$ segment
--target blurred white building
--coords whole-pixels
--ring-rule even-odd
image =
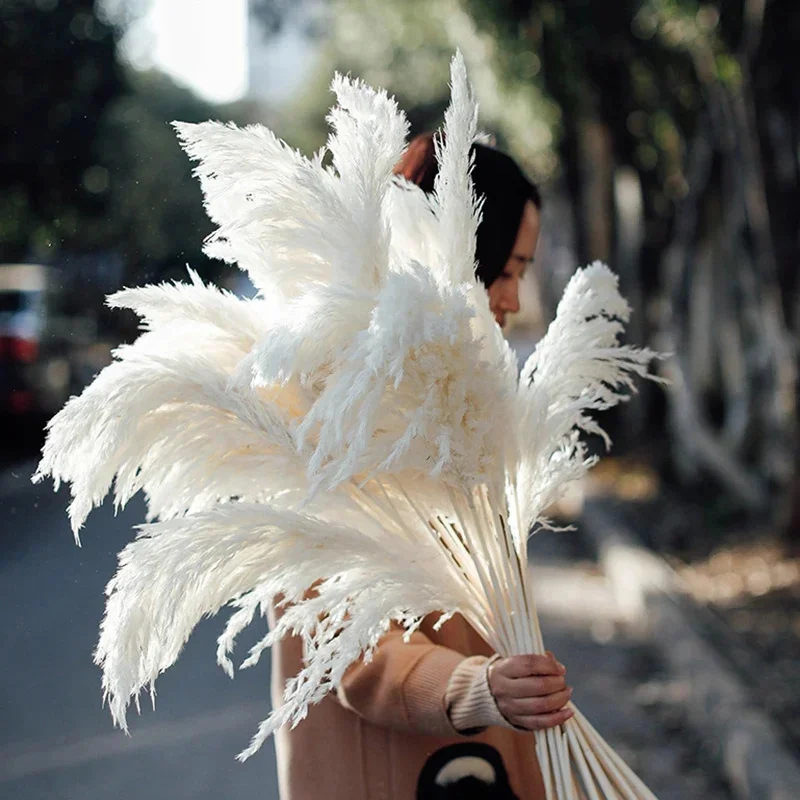
[[[252,9],[249,13],[247,36],[248,64],[248,97],[274,105],[285,104],[299,90],[307,78],[313,61],[316,45],[303,29],[304,19],[291,18],[277,35],[265,33],[263,27],[253,16]]]
[[[317,45],[305,30],[306,18],[300,13],[291,13],[279,34],[267,34],[253,14],[253,0],[150,0],[148,12],[130,29],[123,40],[122,51],[126,60],[139,69],[158,68],[212,103],[228,103],[245,97],[272,105],[281,105],[290,99],[308,77]]]

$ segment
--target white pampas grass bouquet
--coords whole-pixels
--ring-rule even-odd
[[[481,210],[470,180],[470,147],[476,136],[477,110],[460,55],[452,63],[452,99],[437,152],[440,167],[432,197],[391,177],[405,144],[408,124],[392,99],[356,80],[338,76],[332,82],[337,101],[328,118],[332,131],[325,148],[308,160],[259,125],[175,124],[183,145],[197,166],[209,215],[218,227],[206,244],[208,254],[245,269],[259,291],[255,299],[241,299],[204,283],[190,270],[190,282],[126,288],[108,297],[109,306],[132,309],[143,318],[143,333],[52,419],[35,479],[71,482],[70,520],[76,537],[87,515],[113,489],[117,508],[143,489],[148,503],[147,522],[120,555],[95,655],[114,720],[125,730],[127,705],[176,660],[197,622],[228,604],[235,609],[218,641],[218,662],[232,675],[231,653],[236,635],[279,596],[286,610],[276,627],[254,646],[242,666],[254,665],[265,648],[288,634],[303,636],[307,658],[303,671],[285,687],[285,702],[263,722],[241,759],[251,756],[278,726],[298,723],[341,679],[349,664],[370,654],[393,622],[412,631],[428,613],[462,614],[501,656],[545,652],[527,568],[527,535],[547,523],[543,512],[592,465],[580,432],[601,433],[590,412],[614,406],[646,372],[652,353],[617,343],[629,312],[610,270],[598,262],[574,274],[552,324],[518,378],[516,362],[490,312],[486,292],[474,278],[476,231]],[[537,748],[548,798],[652,798],[651,794],[578,711],[566,724],[537,734]]]

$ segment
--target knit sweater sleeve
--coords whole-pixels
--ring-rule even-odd
[[[382,639],[370,662],[360,661],[350,667],[337,691],[337,698],[342,705],[374,723],[402,730],[432,735],[473,735],[492,725],[513,728],[501,714],[488,685],[488,667],[496,657],[475,656],[466,658],[460,652],[432,643],[422,632],[415,632],[406,644],[402,629],[394,628]]]
[[[467,657],[458,651],[433,643],[422,631],[416,630],[406,643],[403,628],[393,623],[389,632],[382,638],[369,661],[361,659],[349,667],[334,695],[341,705],[373,723],[405,731],[437,736],[471,735],[489,725],[509,726],[500,713],[488,687],[487,669],[492,660],[482,656]],[[295,674],[302,666],[301,646],[293,662],[283,666],[287,676]],[[270,623],[272,628],[285,610],[279,603],[270,606]],[[313,585],[305,595],[309,598],[315,594]]]
[[[412,634],[408,642],[404,641],[404,631],[394,626],[382,639],[369,661],[362,659],[349,667],[337,691],[337,698],[342,705],[373,723],[405,731],[437,736],[459,735],[448,714],[446,696],[451,677],[458,666],[465,659],[464,655],[446,647],[434,644],[419,630]]]

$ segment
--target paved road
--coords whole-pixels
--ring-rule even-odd
[[[32,800],[176,800],[249,797],[276,800],[275,756],[270,743],[244,766],[233,760],[268,711],[269,660],[230,681],[215,664],[215,641],[223,620],[206,620],[193,635],[178,663],[159,680],[157,711],[145,706],[141,718],[133,717],[131,738],[113,729],[109,713],[101,707],[100,675],[91,658],[103,606],[103,588],[115,570],[115,555],[130,538],[132,526],[143,519],[143,504],[135,502],[116,517],[108,504],[92,513],[83,534],[83,549],[74,546],[65,516],[68,492],[28,486],[24,479],[30,464],[0,478],[0,522],[2,526],[2,558],[0,562],[0,629],[6,646],[0,652],[0,796]],[[680,688],[665,683],[647,647],[626,636],[617,622],[616,609],[603,580],[579,550],[577,534],[542,534],[533,543],[545,640],[567,666],[577,704],[663,800],[727,800],[730,796],[719,781],[701,746],[685,728],[680,711]],[[243,658],[258,631],[238,644]]]
[[[91,514],[82,536],[83,548],[74,545],[66,517],[67,490],[54,495],[51,486],[26,488],[20,468],[18,480],[7,474],[0,481],[0,628],[5,646],[0,651],[0,796],[25,800],[178,800],[246,797],[273,800],[278,796],[272,744],[241,766],[234,758],[269,711],[269,659],[231,680],[215,664],[215,639],[224,624],[222,619],[204,621],[192,637],[178,663],[159,680],[157,710],[144,705],[141,718],[133,714],[130,738],[113,728],[109,712],[101,707],[100,673],[91,660],[103,607],[103,588],[115,570],[116,554],[131,537],[131,526],[143,520],[143,504],[135,501],[115,518],[109,503]],[[239,648],[244,659],[251,640],[242,638]]]

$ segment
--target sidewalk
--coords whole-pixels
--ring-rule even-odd
[[[629,630],[611,588],[597,566],[582,548],[580,532],[557,533],[544,531],[533,536],[530,553],[537,599],[546,644],[568,668],[568,682],[575,688],[574,701],[591,722],[661,800],[731,800],[734,796],[720,775],[715,760],[687,722],[683,709],[683,685],[669,679],[652,647]]]
[[[676,576],[664,561],[642,545],[631,530],[600,500],[593,499],[586,502],[583,517],[583,529],[599,556],[606,577],[630,625],[646,625],[648,634],[674,684],[682,687],[683,705],[689,716],[689,725],[710,744],[736,798],[759,800],[795,800],[800,794],[800,764],[781,739],[780,733],[751,690],[697,630],[698,612],[682,594]]]

